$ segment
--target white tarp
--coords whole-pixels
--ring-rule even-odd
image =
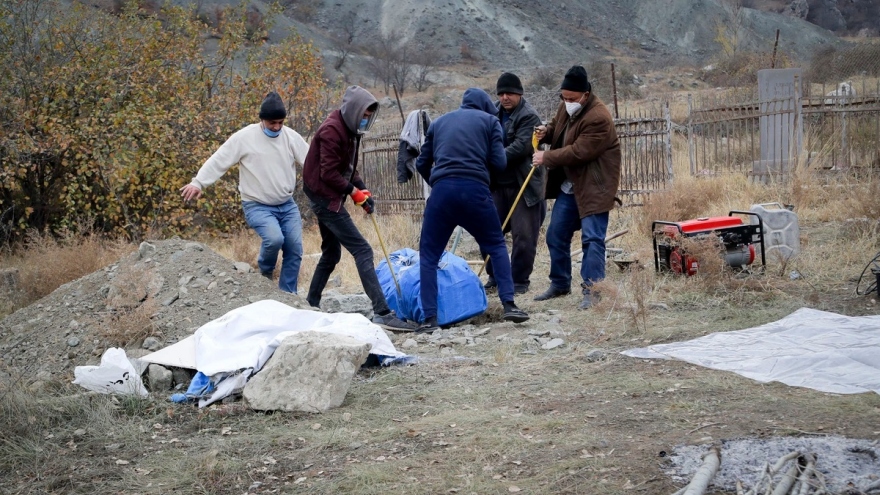
[[[381,364],[386,365],[394,363],[414,363],[417,359],[396,350],[392,342],[383,329],[360,314],[328,313],[297,309],[273,300],[263,300],[232,310],[221,317],[204,324],[191,336],[173,345],[140,358],[144,362],[194,369],[210,378],[210,388],[206,387],[204,394],[199,396],[199,407],[203,407],[241,390],[252,375],[260,370],[285,337],[302,331],[316,331],[348,336],[371,345],[370,353],[378,356]]]
[[[652,345],[646,348],[626,350],[622,354],[638,358],[674,358],[709,368],[730,371],[761,382],[778,381],[791,386],[805,387],[825,392],[847,394],[871,391],[880,394],[880,316],[851,317],[808,308],[802,308],[781,320],[745,330],[716,333],[685,342]]]
[[[231,372],[248,368],[261,369],[284,337],[293,333],[305,331],[316,331],[348,336],[371,345],[370,354],[396,359],[407,359],[406,355],[396,349],[384,330],[360,314],[330,313],[296,309],[274,300],[263,300],[233,310],[220,317],[201,326],[194,335],[175,344],[140,358],[141,361],[197,370],[209,376],[224,372]]]

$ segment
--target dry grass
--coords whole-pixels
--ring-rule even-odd
[[[0,257],[0,268],[17,268],[19,284],[8,299],[4,298],[5,305],[0,304],[0,317],[17,309],[26,306],[50,293],[61,285],[93,272],[117,259],[135,248],[123,242],[108,240],[92,232],[71,230],[63,233],[59,238],[46,233],[30,232],[23,247],[13,250],[7,249]]]
[[[880,398],[875,394],[841,396],[775,384],[760,384],[735,375],[698,368],[682,362],[638,360],[619,356],[618,351],[768,323],[804,306],[850,314],[877,314],[869,299],[852,296],[853,280],[880,244],[876,218],[878,178],[858,170],[831,176],[803,167],[787,183],[760,185],[738,177],[688,178],[686,164],[670,191],[651,197],[644,206],[613,210],[608,231],[631,230],[611,243],[639,260],[624,271],[609,263],[607,279],[595,287],[602,299],[591,311],[575,311],[579,293],[541,303],[529,297],[546,288],[549,260],[544,242],[540,242],[531,292],[517,302],[537,318],[557,318],[567,345],[553,351],[536,351],[536,343],[511,326],[493,325],[486,344],[452,347],[455,358],[441,354],[439,346],[423,345],[412,351],[424,358],[419,366],[361,371],[341,408],[319,415],[254,413],[241,404],[218,404],[205,410],[168,404],[163,397],[136,399],[84,394],[60,384],[36,397],[26,380],[4,380],[12,374],[0,372],[0,383],[16,383],[0,390],[0,418],[4,432],[0,445],[0,470],[9,493],[61,493],[88,490],[97,493],[386,493],[601,493],[605,494],[672,493],[678,488],[665,475],[659,454],[679,444],[748,436],[766,437],[812,431],[875,439],[880,415]],[[740,278],[723,266],[712,242],[685,246],[702,261],[698,277],[654,273],[650,228],[652,220],[680,221],[702,216],[717,216],[765,202],[793,203],[800,220],[802,253],[788,264],[770,259],[766,273]],[[118,320],[104,337],[121,341],[146,336],[153,302],[148,293],[118,293],[108,303],[117,309]],[[379,230],[388,251],[418,245],[420,222],[409,216],[376,215]],[[260,239],[249,229],[235,235],[204,241],[226,257],[255,264]],[[42,255],[67,251],[62,243],[49,249],[33,243],[43,273],[65,272],[53,263],[75,264],[104,250],[85,237],[73,255]],[[320,252],[320,238],[315,227],[304,231],[304,259],[299,286],[306,288]],[[343,292],[362,292],[352,257],[345,253],[337,270]],[[373,222],[359,210],[351,211],[356,224],[373,247],[376,264],[384,257]],[[118,273],[116,280],[121,285],[149,286],[148,274]],[[491,297],[489,313],[474,320],[479,329],[499,320],[498,302]],[[15,266],[31,254],[4,257],[3,266]],[[606,358],[591,362],[584,358],[596,348],[606,352]],[[459,253],[473,259],[475,246],[461,246]],[[411,335],[393,337],[399,347]],[[872,220],[845,222],[861,215]],[[505,333],[520,337],[495,340]]]

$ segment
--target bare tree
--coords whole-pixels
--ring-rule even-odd
[[[716,34],[715,41],[719,43],[725,55],[729,57],[735,57],[740,46],[742,36],[744,27],[744,8],[742,4],[742,0],[723,0],[720,2],[723,10],[723,17],[715,20],[715,27]]]
[[[418,47],[412,57],[413,62],[412,73],[412,81],[416,91],[420,92],[424,91],[434,84],[429,77],[435,70],[440,54],[436,48]]]
[[[377,36],[367,49],[372,58],[369,64],[369,70],[372,76],[382,83],[385,92],[387,95],[392,84],[396,85],[401,94],[404,92],[410,69],[410,65],[407,59],[409,53],[405,46],[402,46],[400,35],[394,34]]]
[[[357,43],[364,29],[363,23],[354,11],[348,11],[341,20],[341,27],[339,32],[333,37],[336,47],[340,52],[333,66],[338,72],[343,67],[349,55],[357,49]]]

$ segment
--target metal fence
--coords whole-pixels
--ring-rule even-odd
[[[627,204],[638,204],[649,193],[667,188],[673,180],[671,139],[672,129],[669,107],[667,105],[652,111],[647,111],[615,120],[615,126],[621,143],[622,157],[621,181],[618,194]],[[424,198],[422,180],[417,175],[402,185],[397,182],[397,160],[402,122],[395,120],[377,122],[362,142],[359,161],[360,174],[377,198],[377,209],[382,213],[391,212],[421,214],[424,208]]]
[[[855,85],[848,81],[839,84],[829,92],[825,86],[819,86],[820,90],[817,95],[807,94],[801,100],[809,162],[821,168],[840,169],[862,166],[880,166],[880,79],[872,89],[863,83]]]
[[[644,111],[632,116],[625,115],[621,118],[615,120],[615,127],[621,144],[622,158],[621,178],[618,194],[626,204],[640,204],[649,193],[665,189],[670,186],[674,178],[672,162],[672,124],[668,102],[660,109],[653,111]]]
[[[804,82],[802,95],[797,94],[789,98],[759,101],[755,96],[743,103],[695,101],[691,95],[688,99],[688,115],[685,129],[687,133],[690,173],[699,176],[742,172],[763,181],[770,175],[784,179],[791,170],[801,166],[822,169],[839,169],[880,164],[880,80],[874,88],[865,84],[855,85],[848,81],[832,87]],[[762,132],[766,142],[761,146]]]

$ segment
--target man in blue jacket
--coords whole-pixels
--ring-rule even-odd
[[[465,91],[460,109],[439,117],[430,125],[416,165],[417,170],[432,188],[424,215],[420,243],[420,297],[425,320],[416,332],[430,333],[437,329],[437,272],[439,260],[456,226],[460,225],[474,237],[482,251],[490,255],[494,263],[494,276],[504,311],[504,319],[517,323],[527,321],[530,317],[515,305],[511,267],[499,219],[490,190],[490,169],[497,172],[503,171],[507,165],[501,126],[493,102],[486,92],[477,88],[470,88]]]

